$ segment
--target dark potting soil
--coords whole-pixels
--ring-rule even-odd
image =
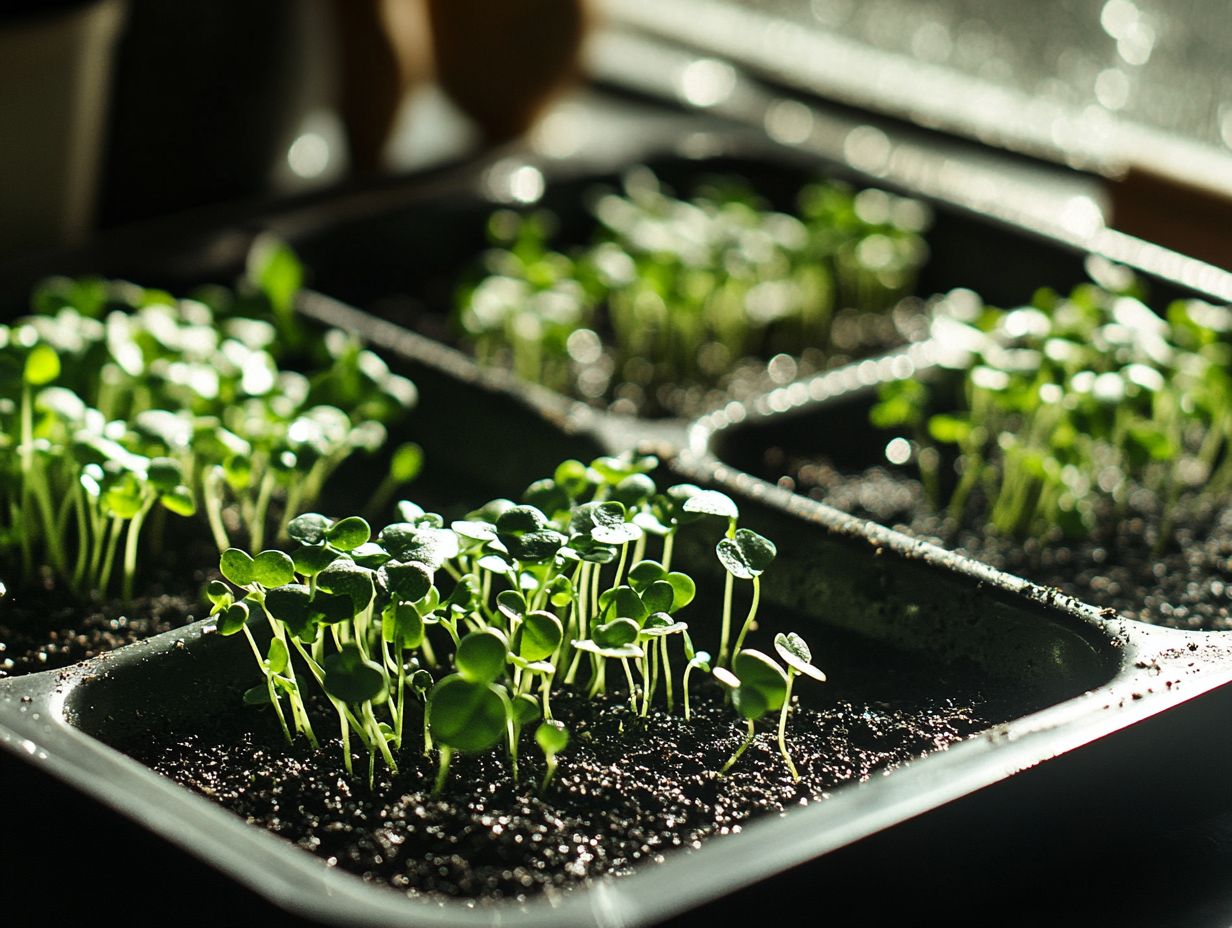
[[[401,772],[391,778],[378,760],[376,787],[369,789],[358,756],[355,778],[344,773],[337,737],[315,752],[302,743],[289,748],[264,712],[240,709],[221,715],[213,728],[157,734],[125,748],[140,761],[339,867],[410,893],[484,899],[521,898],[607,873],[619,874],[714,836],[738,832],[747,819],[822,800],[839,784],[863,780],[960,740],[992,723],[979,696],[925,702],[890,696],[892,701],[820,700],[821,708],[797,708],[789,720],[787,742],[802,779],[794,784],[776,747],[776,719],[760,722],[758,738],[726,777],[715,776],[743,739],[745,724],[694,679],[693,719],[658,711],[640,721],[620,696],[589,700],[563,692],[553,699],[553,712],[571,728],[572,739],[547,792],[539,794],[544,762],[530,735],[522,735],[520,782],[514,783],[503,752],[455,756],[441,797],[430,796],[437,765],[412,745],[400,756]],[[926,688],[918,682],[916,692],[938,692],[935,680]],[[410,731],[419,720],[407,717]]]
[[[956,527],[927,504],[921,483],[906,472],[878,465],[857,473],[837,469],[824,458],[795,459],[774,447],[765,453],[763,477],[841,510],[926,539],[1042,585],[1060,588],[1063,592],[1128,618],[1184,629],[1232,630],[1232,507],[1202,501],[1194,494],[1180,496],[1172,537],[1158,552],[1156,548],[1162,523],[1160,500],[1150,491],[1138,488],[1129,494],[1125,518],[1105,520],[1109,527],[1088,539],[1019,540],[968,526]],[[979,497],[973,495],[967,521],[978,521]]]
[[[201,594],[204,583],[216,574],[217,550],[208,539],[191,535],[168,541],[158,555],[142,559],[136,585],[137,595],[130,601],[92,599],[83,601],[47,573],[34,582],[10,588],[0,603],[0,678],[61,668],[172,629],[182,627],[209,613]]]

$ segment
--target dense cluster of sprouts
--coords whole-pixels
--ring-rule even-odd
[[[552,712],[552,693],[567,686],[595,698],[622,688],[633,714],[644,718],[661,694],[665,709],[690,715],[690,675],[713,671],[748,726],[748,737],[727,766],[733,764],[754,737],[754,722],[769,712],[780,712],[778,744],[793,777],[798,777],[784,741],[793,678],[801,673],[823,681],[799,635],[779,635],[775,645],[787,668],[760,651],[743,647],[757,613],[760,576],[777,555],[772,542],[739,524],[736,504],[724,494],[683,483],[660,492],[649,474],[658,464],[653,457],[628,455],[562,463],[551,477],[532,483],[520,503],[498,498],[452,524],[406,500],[398,505],[400,520],[373,534],[367,521],[355,515],[333,520],[317,513],[300,514],[287,527],[298,548],[248,554],[232,548],[221,555],[222,576],[207,589],[219,633],[245,636],[265,678],[246,699],[272,706],[289,741],[298,735],[317,745],[303,686],[306,677],[318,684],[336,712],[346,767],[351,771],[354,740],[367,752],[369,783],[379,756],[392,772],[409,744],[439,755],[438,793],[455,752],[479,752],[503,744],[516,780],[521,733],[530,725],[547,761],[546,788],[569,733]],[[688,523],[716,520],[723,532],[715,551],[728,574],[719,626],[719,659],[697,649],[681,613],[695,599],[695,582],[672,565],[675,534]],[[731,647],[733,585],[736,579],[752,581],[754,598]],[[252,626],[268,627],[270,639],[263,652]],[[653,538],[659,560],[646,556]]]
[[[923,205],[873,189],[856,193],[837,183],[818,183],[801,191],[797,215],[771,210],[745,185],[734,181],[712,187],[687,201],[668,195],[648,168],[628,173],[623,193],[598,196],[593,209],[600,229],[597,243],[567,254],[549,245],[554,224],[550,214],[495,213],[488,228],[494,246],[484,258],[485,276],[461,293],[457,313],[459,326],[481,362],[509,365],[521,378],[590,400],[608,396],[613,383],[646,393],[660,384],[716,384],[740,359],[828,347],[834,315],[839,310],[885,311],[911,292],[927,251],[920,234],[928,219]]]
[[[0,548],[11,581],[32,582],[45,570],[80,596],[107,595],[118,577],[123,598],[130,599],[147,528],[161,538],[169,518],[201,515],[221,552],[239,543],[258,551],[277,533],[284,514],[312,506],[331,473],[356,450],[374,451],[386,441],[385,423],[416,401],[415,387],[341,330],[327,333],[316,354],[298,348],[304,340],[287,314],[298,286],[298,265],[286,248],[266,246],[239,292],[212,286],[183,299],[128,283],[93,279],[47,281],[34,295],[34,313],[0,329],[0,468],[3,472]],[[416,448],[400,449],[401,477],[414,476]]]
[[[925,486],[935,506],[945,506],[956,525],[964,519],[976,495],[984,499],[989,527],[1016,536],[1089,536],[1099,524],[1115,524],[1128,510],[1132,493],[1144,490],[1161,502],[1160,547],[1170,538],[1180,495],[1187,490],[1219,495],[1232,485],[1232,366],[1232,310],[1193,300],[1174,302],[1162,318],[1143,303],[1134,277],[1109,268],[1102,285],[1083,283],[1066,296],[1041,289],[1030,305],[1006,311],[987,307],[970,291],[956,291],[937,304],[932,331],[955,377],[904,380],[885,385],[870,417],[876,426],[909,429]]]

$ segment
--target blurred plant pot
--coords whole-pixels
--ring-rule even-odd
[[[275,168],[284,160],[310,102],[325,53],[314,46],[317,5],[280,0],[252,4],[226,0],[130,0],[128,24],[118,48],[112,111],[99,211],[100,225],[110,226],[201,206],[253,197],[269,191]]]
[[[0,134],[7,140],[0,150],[0,253],[71,243],[81,239],[91,226],[98,183],[99,163],[113,69],[114,51],[126,10],[126,0],[36,3],[32,1],[9,4],[0,16]]]
[[[516,136],[529,127],[549,100],[577,76],[579,54],[588,23],[588,4],[583,0],[538,0],[517,4],[492,4],[483,0],[428,0],[428,11],[433,40],[437,79],[452,99],[476,121],[487,137],[495,142]]]

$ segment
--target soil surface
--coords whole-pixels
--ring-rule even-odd
[[[638,720],[620,694],[590,701],[563,692],[553,699],[555,714],[569,726],[573,739],[546,794],[538,793],[544,762],[529,734],[522,735],[520,782],[514,783],[504,754],[455,755],[446,788],[438,799],[430,795],[437,764],[411,745],[402,753],[400,774],[391,778],[378,761],[376,788],[369,790],[357,755],[356,778],[344,773],[337,737],[316,753],[301,743],[289,749],[264,711],[238,709],[219,718],[215,728],[145,737],[126,748],[136,759],[336,865],[372,881],[386,882],[411,894],[487,899],[522,898],[606,873],[621,874],[679,848],[694,848],[707,838],[739,831],[748,819],[819,801],[839,784],[860,780],[951,744],[989,726],[979,697],[912,702],[895,696],[892,703],[837,699],[820,708],[797,708],[788,724],[788,745],[803,779],[794,784],[777,749],[774,718],[760,722],[758,738],[726,777],[715,776],[743,739],[744,723],[696,680],[693,719],[660,711]],[[317,733],[330,731],[323,720]]]
[[[207,538],[193,537],[191,532],[186,540],[182,535],[174,540],[183,547],[173,547],[169,539],[158,557],[142,558],[145,575],[138,574],[136,596],[131,602],[92,599],[83,601],[46,572],[34,583],[11,587],[0,605],[0,678],[61,668],[192,622],[209,614],[201,593],[204,584],[216,573],[217,551]]]
[[[1156,551],[1162,521],[1159,499],[1147,490],[1134,490],[1128,496],[1125,518],[1101,520],[1111,527],[1086,540],[1051,539],[1022,541],[964,526],[956,527],[928,505],[920,482],[907,472],[877,465],[856,473],[837,469],[824,458],[796,459],[776,448],[767,451],[761,477],[856,515],[931,541],[1040,584],[1054,586],[1082,600],[1132,619],[1184,629],[1232,630],[1232,505],[1213,507],[1193,494],[1180,496],[1172,538]],[[980,520],[980,499],[973,497],[968,512],[968,522]]]

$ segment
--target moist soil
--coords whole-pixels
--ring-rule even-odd
[[[440,798],[430,796],[437,763],[412,746],[401,754],[401,771],[391,778],[379,760],[375,786],[369,790],[358,754],[354,778],[345,774],[337,737],[315,752],[302,743],[290,748],[259,710],[238,710],[217,720],[216,728],[165,734],[126,747],[138,760],[341,868],[412,894],[484,899],[523,898],[607,873],[620,874],[681,848],[697,848],[704,839],[739,831],[749,819],[822,800],[841,783],[863,780],[962,739],[988,726],[976,700],[885,704],[838,700],[823,708],[798,708],[789,721],[787,742],[802,779],[794,784],[777,749],[774,719],[761,722],[757,739],[725,778],[715,775],[742,741],[745,727],[716,694],[704,693],[697,680],[692,720],[658,710],[640,720],[620,696],[589,700],[563,692],[553,699],[554,713],[569,726],[573,738],[546,793],[538,792],[545,766],[531,736],[522,735],[520,782],[514,783],[505,754],[456,755]],[[317,732],[327,732],[324,715]]]
[[[207,539],[191,536],[177,539],[184,547],[173,548],[169,538],[157,558],[145,557],[138,570],[146,569],[145,577],[138,573],[137,594],[131,601],[80,599],[48,573],[42,574],[37,580],[11,589],[0,603],[0,679],[41,671],[61,668],[192,622],[209,613],[200,592],[217,562],[217,551]]]
[[[1042,585],[1056,587],[1073,596],[1127,618],[1183,629],[1232,630],[1232,507],[1199,499],[1197,494],[1181,495],[1171,539],[1156,550],[1162,523],[1160,502],[1153,492],[1139,488],[1129,492],[1124,517],[1099,520],[1108,528],[1083,541],[1060,538],[1019,540],[965,525],[957,527],[927,504],[921,483],[905,472],[878,465],[856,473],[838,469],[825,458],[797,459],[776,448],[765,453],[762,477],[853,514],[933,542]],[[981,519],[981,500],[973,494],[967,520]]]

